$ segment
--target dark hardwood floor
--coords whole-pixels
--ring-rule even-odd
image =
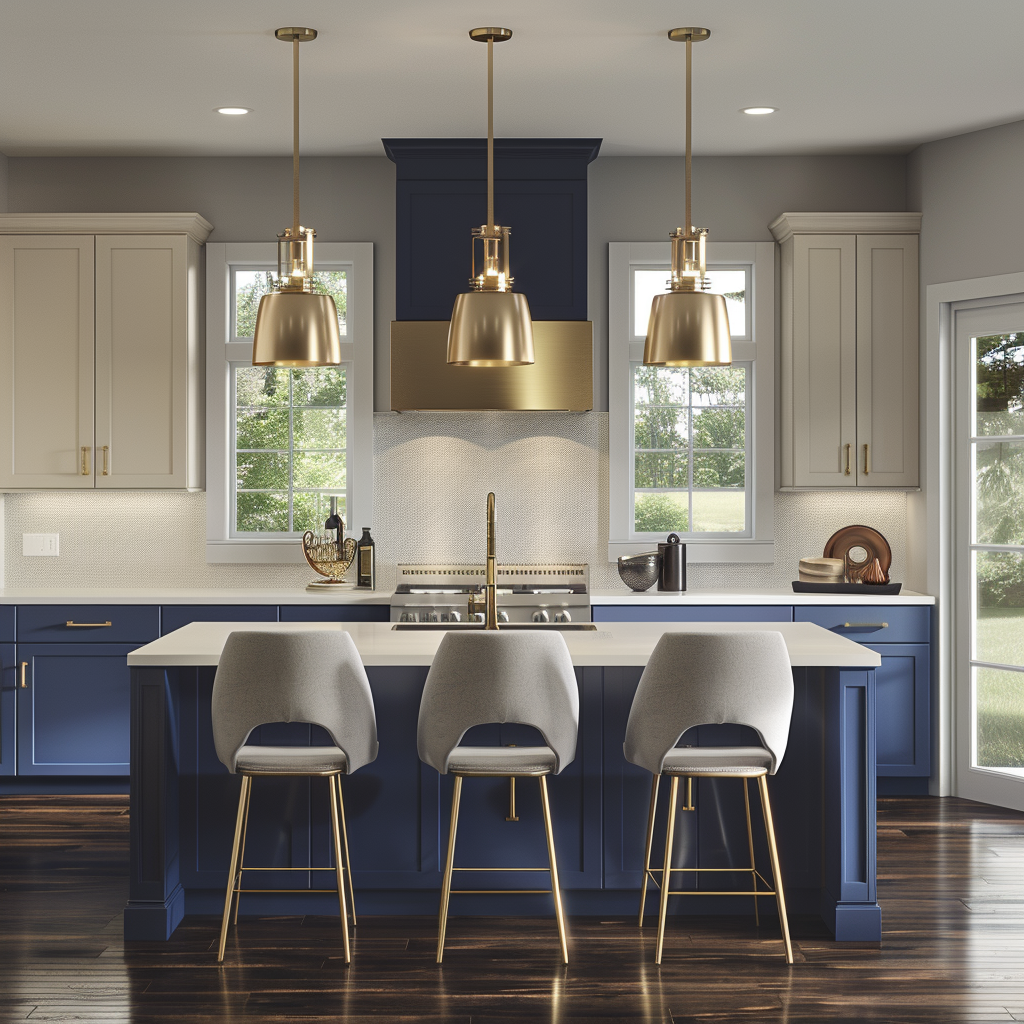
[[[976,1022],[1024,1020],[1024,815],[964,801],[926,798],[881,800],[879,808],[879,881],[885,931],[882,945],[838,945],[810,920],[794,922],[795,966],[786,968],[773,926],[757,934],[746,919],[673,919],[663,967],[653,966],[653,927],[640,932],[632,920],[575,919],[571,923],[571,965],[560,965],[552,920],[454,918],[444,968],[434,964],[435,921],[423,918],[364,918],[359,925],[350,969],[341,960],[337,924],[329,918],[243,919],[223,968],[215,960],[218,920],[188,917],[169,943],[123,943],[120,912],[126,898],[128,811],[125,797],[0,797],[0,1020],[121,1022],[338,1021],[360,1024],[414,1021],[438,1024],[628,1022]]]

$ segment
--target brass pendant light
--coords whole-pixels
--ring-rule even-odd
[[[299,43],[315,40],[318,34],[315,29],[288,27],[276,30],[276,38],[292,44],[293,54],[293,224],[278,236],[278,274],[275,291],[262,296],[258,310],[254,335],[252,365],[295,367],[337,365],[341,361],[340,338],[337,311],[333,296],[314,293],[313,246],[315,230],[300,225],[299,206]]]
[[[702,290],[710,285],[706,278],[706,247],[707,229],[693,227],[691,221],[691,43],[707,40],[711,33],[707,28],[675,28],[668,33],[669,40],[686,43],[685,156],[685,228],[678,228],[670,234],[672,245],[670,292],[654,296],[644,350],[643,364],[659,366],[727,366],[732,362],[731,336],[725,297]]]
[[[494,219],[493,44],[511,39],[512,30],[504,28],[487,27],[470,30],[470,39],[487,43],[488,64],[487,219],[487,224],[472,230],[472,245],[470,292],[458,295],[454,305],[448,336],[447,363],[465,366],[514,366],[534,363],[534,347],[531,315],[526,296],[512,292],[513,279],[509,265],[509,227],[496,225]],[[482,243],[481,272],[477,273],[477,240]]]

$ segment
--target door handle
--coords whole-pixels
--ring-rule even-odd
[[[881,629],[888,628],[888,623],[886,622],[865,623],[855,622],[843,622],[843,628],[850,629]]]
[[[104,445],[101,449],[103,456],[103,461],[102,476],[109,476],[109,445]]]
[[[848,443],[844,445],[845,453],[845,468],[844,475],[848,476],[851,475],[851,451],[852,445]]]
[[[89,447],[85,446],[81,446],[81,475],[88,476],[90,473]]]
[[[102,622],[80,623],[75,622],[72,620],[66,620],[66,627],[73,628],[112,627],[112,622],[109,620]]]
[[[869,475],[870,471],[869,444],[865,443],[863,446],[864,450],[864,472],[865,476]]]
[[[26,679],[28,664],[27,660],[20,663],[20,688],[27,688],[27,683]]]

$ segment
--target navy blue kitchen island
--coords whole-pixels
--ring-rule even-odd
[[[214,752],[209,703],[219,648],[232,628],[303,628],[299,624],[211,623],[192,623],[131,654],[131,876],[124,925],[126,939],[167,939],[186,913],[217,914],[222,909],[239,780],[224,769]],[[875,670],[879,655],[811,623],[762,623],[785,634],[794,664],[796,696],[789,749],[781,769],[770,782],[787,896],[792,914],[819,913],[839,940],[879,941],[882,929],[875,874]],[[637,906],[651,776],[623,760],[622,739],[632,697],[649,652],[664,629],[750,629],[759,623],[613,623],[593,633],[566,634],[580,686],[580,732],[576,760],[550,783],[561,877],[569,914],[633,915]],[[431,914],[436,913],[452,781],[419,762],[416,752],[416,725],[421,687],[441,633],[394,633],[386,623],[310,623],[308,628],[344,628],[352,634],[368,671],[376,707],[380,748],[377,760],[343,781],[359,914]],[[332,865],[325,780],[257,779],[253,791],[246,863],[286,867]],[[546,856],[537,789],[522,779],[517,786],[518,821],[508,821],[508,780],[473,779],[466,783],[456,864],[544,867]],[[682,813],[675,866],[747,866],[749,858],[741,802],[724,789],[736,780],[700,780],[695,811]],[[243,896],[240,914],[337,913],[331,896],[302,893],[306,885],[324,887],[323,876],[291,871],[261,875],[267,892]],[[452,914],[549,915],[549,896],[453,896]],[[673,912],[753,914],[752,898],[673,897]],[[280,723],[264,726],[250,742],[317,744],[326,739],[309,725]],[[475,728],[465,742],[502,744],[538,742],[532,730],[515,724]],[[683,743],[742,743],[749,738],[740,726],[703,726]],[[495,875],[493,887],[534,887],[527,875]],[[759,863],[766,855],[763,831],[756,829]],[[772,913],[771,900],[761,900],[761,911]]]

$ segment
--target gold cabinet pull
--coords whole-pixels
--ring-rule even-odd
[[[864,450],[864,472],[865,476],[869,475],[870,469],[869,444],[865,443],[863,446]]]
[[[26,678],[27,674],[28,662],[23,660],[20,664],[20,688],[27,688],[27,680]]]
[[[101,449],[103,456],[103,461],[102,476],[109,476],[109,445],[104,445]]]
[[[86,446],[81,446],[81,475],[86,476],[90,475],[89,455],[90,449]]]
[[[842,628],[873,628],[877,629],[888,628],[888,622],[872,623],[845,622]]]
[[[66,620],[66,627],[72,628],[111,627],[113,623],[109,620],[103,622],[81,623],[74,622],[73,620]]]
[[[844,445],[845,453],[845,468],[844,475],[848,476],[851,475],[851,451],[852,445],[848,443]]]

